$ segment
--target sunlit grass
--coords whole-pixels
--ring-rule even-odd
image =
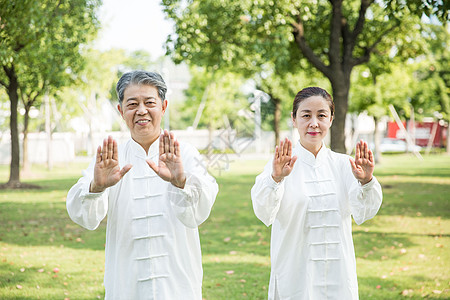
[[[382,207],[375,218],[360,226],[353,225],[353,235],[355,243],[360,293],[362,299],[392,299],[411,298],[415,299],[430,298],[447,299],[450,295],[449,291],[450,274],[448,267],[450,260],[450,254],[448,250],[450,238],[450,156],[426,156],[423,162],[412,156],[402,155],[386,157],[381,165],[377,167],[377,175],[383,187],[384,198]]]
[[[423,162],[411,155],[391,155],[383,157],[382,163],[376,167],[376,174],[383,187],[384,199],[381,210],[375,218],[359,226],[353,225],[360,295],[360,299],[397,299],[410,298],[449,299],[450,279],[448,268],[450,261],[450,156],[425,156]],[[22,191],[0,190],[0,299],[92,299],[103,298],[105,224],[95,231],[88,231],[73,223],[68,217],[65,206],[65,198],[68,190],[76,181],[87,163],[56,166],[52,171],[48,171],[42,166],[36,166],[24,181],[40,185],[43,189]],[[208,299],[267,299],[270,268],[269,248],[270,244],[270,228],[265,227],[254,215],[250,198],[250,190],[258,173],[262,171],[266,161],[256,160],[241,160],[233,162],[228,171],[223,171],[217,176],[220,192],[209,218],[199,229],[202,246],[204,275],[203,284],[203,298]],[[8,174],[8,166],[0,166],[0,178],[6,181]]]

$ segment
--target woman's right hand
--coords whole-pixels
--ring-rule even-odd
[[[297,156],[291,157],[292,153],[292,143],[289,139],[285,138],[285,140],[280,141],[280,145],[276,147],[273,162],[273,166],[272,177],[275,182],[281,182],[284,178],[290,174],[297,159]]]

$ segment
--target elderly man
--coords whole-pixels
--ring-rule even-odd
[[[90,230],[96,229],[107,214],[105,278],[104,282],[107,299],[201,299],[202,268],[199,236],[197,227],[208,218],[218,190],[218,185],[202,166],[200,155],[194,147],[177,141],[172,133],[161,130],[161,120],[168,106],[165,97],[167,89],[162,77],[156,73],[140,71],[125,73],[117,83],[116,89],[119,100],[118,109],[131,132],[131,139],[119,146],[110,136],[103,141],[103,145],[98,147],[96,157],[80,179],[70,190],[67,197],[67,208],[70,218],[76,223]]]

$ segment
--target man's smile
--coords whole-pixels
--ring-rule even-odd
[[[147,119],[139,119],[141,120],[137,120],[136,123],[137,124],[141,125],[145,125],[149,123],[150,123],[151,120]]]

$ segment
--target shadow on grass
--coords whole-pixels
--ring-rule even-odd
[[[263,224],[254,214],[251,201],[250,190],[254,182],[254,176],[250,175],[242,175],[237,178],[233,177],[222,177],[218,179],[219,187],[219,193],[210,216],[206,222],[199,227],[202,244],[202,251],[211,254],[227,254],[231,251],[236,251],[260,255],[269,255],[270,229]]]
[[[39,194],[40,193],[45,193],[51,191],[62,191],[66,193],[67,193],[72,186],[76,183],[78,179],[74,179],[73,177],[68,177],[70,178],[64,178],[40,180],[35,180],[29,182],[33,182],[31,183],[40,187],[40,189],[32,190],[22,189],[24,190],[13,190],[16,192],[31,192]]]
[[[382,181],[383,193],[383,203],[378,215],[398,215],[414,217],[420,216],[427,217],[435,217],[450,218],[450,186],[447,184],[436,184],[412,182],[395,182],[391,183]]]
[[[376,260],[376,261],[389,258],[390,259],[396,259],[402,256],[399,248],[409,248],[416,245],[409,237],[415,234],[405,233],[390,233],[370,232],[358,231],[353,231],[353,238],[356,257],[358,257],[370,260]]]
[[[100,250],[104,249],[105,237],[105,221],[103,221],[99,228],[94,231],[87,230],[72,222],[66,211],[65,202],[61,201],[46,201],[30,203],[6,202],[1,202],[0,221],[2,228],[0,235],[0,241],[21,246],[48,246],[63,245],[67,247],[78,249],[84,248],[85,249]]]
[[[377,170],[375,175],[378,177],[379,176],[402,176],[423,177],[431,177],[450,178],[450,173],[449,168],[443,167],[434,167],[431,169],[421,169],[407,170],[410,168],[405,167],[404,169],[400,171],[396,168],[395,171],[387,168],[381,170]]]
[[[42,189],[34,190],[5,190],[0,200],[0,224],[2,224],[2,229],[0,232],[0,241],[21,246],[61,246],[79,249],[103,250],[105,241],[105,221],[94,231],[89,231],[74,223],[69,217],[66,208],[66,196],[71,186],[77,182],[78,178],[71,174],[65,174],[56,172],[48,174],[48,179],[29,180],[31,184],[39,185]]]
[[[444,155],[431,155],[423,156],[424,160],[420,160],[411,155],[393,155],[385,156],[383,155],[381,163],[376,166],[375,173],[376,176],[394,176],[419,177],[431,177],[450,178],[450,156]]]
[[[208,300],[249,299],[267,299],[270,273],[270,266],[253,263],[245,263],[237,261],[236,263],[214,262],[209,262],[203,263],[204,274],[203,283],[203,298]]]
[[[7,243],[23,246],[50,245],[63,245],[70,248],[99,250],[104,249],[105,237],[105,220],[95,232],[87,230],[72,222],[67,213],[65,205],[65,199],[67,192],[76,181],[72,178],[61,178],[63,179],[42,180],[33,182],[42,186],[41,190],[35,191],[19,190],[9,191],[6,196],[9,201],[1,201],[0,219],[3,229],[0,233],[0,240]],[[254,181],[254,175],[243,175],[236,178],[232,176],[219,178],[220,192],[209,218],[199,229],[204,253],[218,253],[227,254],[231,251],[237,251],[262,255],[268,255],[269,251],[270,229],[257,219],[253,212],[250,196],[250,189]]]

